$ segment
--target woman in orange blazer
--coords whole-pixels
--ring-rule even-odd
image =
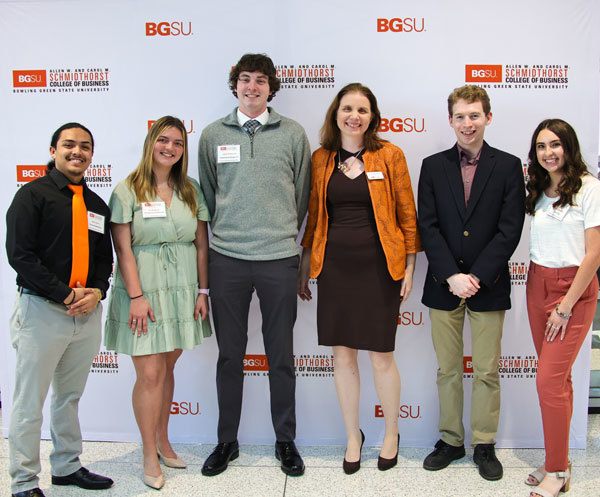
[[[318,279],[317,319],[319,344],[333,347],[335,384],[347,433],[347,446],[343,464],[346,474],[358,472],[364,435],[359,427],[359,404],[360,382],[357,358],[358,350],[368,350],[373,368],[375,386],[383,408],[385,421],[385,435],[378,463],[379,470],[386,470],[396,465],[399,439],[397,422],[400,402],[400,378],[393,354],[400,301],[407,298],[411,290],[416,254],[420,249],[413,193],[406,161],[402,150],[377,136],[380,119],[376,98],[368,88],[357,82],[343,87],[329,107],[321,133],[321,147],[313,153],[311,188],[307,226],[304,234],[298,293],[302,300],[310,300],[309,277]]]

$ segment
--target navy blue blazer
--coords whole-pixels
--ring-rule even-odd
[[[477,293],[466,301],[467,307],[474,311],[509,310],[511,285],[508,262],[519,242],[524,221],[525,211],[524,205],[525,195],[524,180],[521,162],[517,157],[492,147],[484,142],[467,206],[464,200],[464,188],[460,168],[458,146],[423,159],[418,188],[418,221],[422,244],[429,263],[421,302],[428,307],[443,310],[452,310],[458,307],[460,299],[449,291],[447,278],[456,273],[472,273],[479,278],[481,287]]]

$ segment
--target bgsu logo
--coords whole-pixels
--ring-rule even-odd
[[[411,325],[418,326],[423,324],[423,313],[421,312],[404,311],[399,313],[397,323],[400,326],[404,326]]]
[[[425,29],[425,22],[424,18],[405,17],[407,18],[393,18],[389,19],[385,18],[377,18],[377,32],[386,32],[390,31],[395,32],[423,32]]]
[[[420,405],[412,406],[414,405],[401,405],[399,411],[399,419],[416,419],[421,418]],[[381,405],[375,405],[374,417],[379,418],[384,417],[384,413]]]
[[[198,401],[196,403],[184,401],[182,402],[172,402],[170,412],[171,415],[191,415],[195,416],[200,414],[200,410]]]
[[[465,82],[502,82],[502,65],[465,65]]]
[[[268,361],[266,355],[245,355],[243,362],[243,371],[269,371],[269,366]]]
[[[146,36],[188,36],[192,34],[192,22],[187,22],[187,33],[186,31],[186,27],[183,21],[176,21],[172,22],[145,22],[145,32]]]
[[[46,175],[46,165],[16,165],[17,182],[29,182],[38,178],[40,178]]]
[[[463,359],[463,369],[465,374],[473,374],[473,367],[472,356],[464,356]]]
[[[398,133],[402,132],[406,133],[413,132],[420,133],[425,131],[425,122],[424,118],[418,118],[410,117],[400,118],[397,117],[393,118],[381,118],[378,132],[396,132]]]
[[[47,87],[47,81],[46,70],[13,70],[13,87]]]

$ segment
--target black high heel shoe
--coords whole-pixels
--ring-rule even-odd
[[[389,459],[379,456],[377,466],[380,471],[385,471],[390,469],[397,465],[398,454],[399,448],[399,433],[398,435],[398,449],[396,455],[392,458]]]
[[[365,436],[361,429],[360,431],[361,435],[361,443],[359,460],[354,462],[348,462],[344,457],[343,464],[343,469],[344,473],[349,475],[355,473],[360,469],[362,453],[362,448],[365,440]]]

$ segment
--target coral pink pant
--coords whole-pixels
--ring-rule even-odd
[[[556,268],[548,268],[531,262],[526,286],[528,315],[535,347],[538,355],[537,388],[542,417],[546,455],[545,470],[552,472],[565,470],[568,465],[569,431],[573,407],[573,396],[571,376],[571,369],[583,342],[591,326],[595,312],[598,294],[598,281],[596,275],[573,308],[568,324],[564,340],[558,336],[551,342],[545,341],[544,336],[547,320],[551,312],[567,293],[577,271],[578,267]]]

